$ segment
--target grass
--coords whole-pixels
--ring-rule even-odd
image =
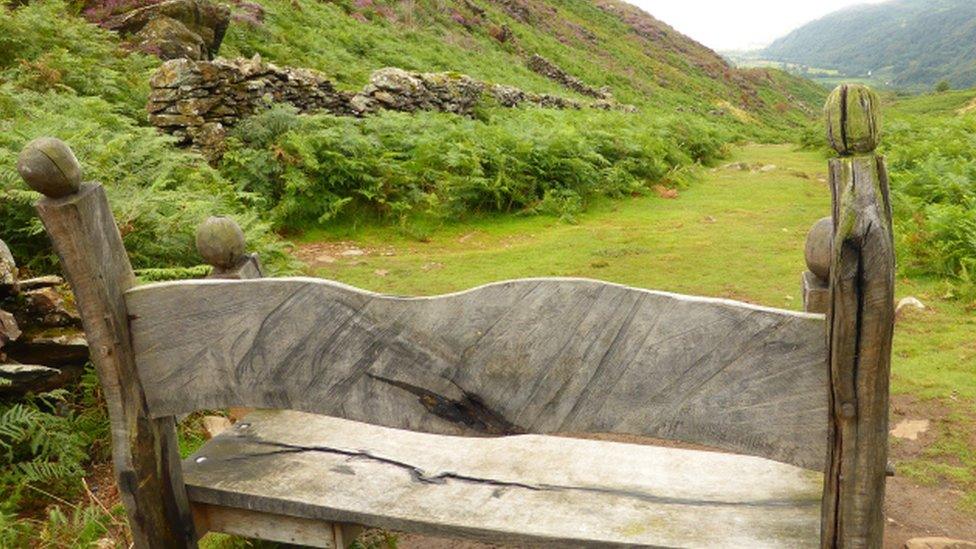
[[[891,101],[886,102],[885,111],[887,117],[897,119],[909,116],[954,116],[971,104],[976,96],[976,89],[967,89],[936,93],[929,93],[908,97],[898,97]]]
[[[802,247],[808,227],[829,211],[829,196],[825,183],[818,181],[824,163],[814,154],[791,154],[791,146],[758,145],[737,151],[733,161],[778,166],[770,175],[717,168],[672,201],[653,196],[613,201],[599,201],[578,217],[578,224],[566,224],[552,217],[495,216],[431,228],[424,238],[427,242],[377,226],[359,227],[349,224],[306,233],[303,242],[352,238],[365,248],[396,248],[395,256],[368,257],[355,265],[339,262],[316,271],[318,275],[383,292],[424,295],[452,291],[500,279],[529,276],[574,276],[598,278],[636,286],[735,298],[781,307],[800,308],[799,275],[803,268]],[[389,270],[388,276],[376,276],[375,270]]]
[[[736,149],[730,161],[757,167],[775,165],[774,171],[758,172],[721,167],[703,173],[700,180],[672,200],[650,197],[598,202],[571,225],[549,217],[498,216],[426,228],[421,240],[390,227],[342,225],[307,233],[300,239],[314,274],[383,293],[425,295],[455,291],[502,279],[533,276],[588,277],[647,288],[735,299],[798,311],[803,307],[798,280],[804,268],[803,249],[806,233],[813,222],[829,213],[829,192],[825,182],[826,163],[818,152],[798,152],[788,145],[751,145]],[[893,350],[892,392],[936,402],[950,410],[940,422],[936,441],[917,458],[900,466],[900,473],[920,482],[944,481],[963,490],[963,506],[976,513],[976,443],[971,437],[971,411],[976,400],[976,338],[976,316],[966,303],[948,298],[946,284],[936,279],[899,277],[896,297],[916,296],[928,307],[927,311],[913,312],[897,325]],[[367,251],[367,255],[342,258],[337,252],[352,245]],[[315,258],[318,254],[339,257],[331,264]]]

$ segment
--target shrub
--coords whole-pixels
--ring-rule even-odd
[[[951,85],[948,80],[940,80],[936,85],[934,90],[938,93],[943,93],[947,92],[951,90]]]
[[[886,111],[891,114],[885,125],[881,152],[887,157],[889,170],[899,271],[907,275],[937,276],[947,279],[960,290],[955,292],[957,296],[976,297],[976,113],[957,115],[959,97],[948,102],[945,96],[922,96],[903,100]],[[823,151],[826,157],[836,155],[825,143],[822,126],[813,126],[799,136],[801,146],[808,149]]]
[[[70,9],[61,0],[46,0],[29,3],[14,10],[5,9],[0,20],[0,82],[15,82],[19,87],[39,91],[73,92],[81,96],[98,96],[112,104],[113,108],[136,120],[144,118],[144,108],[149,91],[148,76],[160,62],[155,58],[138,54],[128,54],[120,49],[117,36],[70,15]]]
[[[52,270],[56,259],[31,205],[39,197],[26,189],[14,170],[17,153],[31,138],[53,134],[71,144],[83,165],[86,179],[104,183],[135,268],[192,267],[197,261],[192,238],[197,224],[211,214],[228,214],[236,218],[246,230],[250,249],[259,252],[272,272],[292,271],[295,267],[255,206],[257,197],[240,193],[197,155],[174,149],[171,139],[144,124],[149,72],[159,63],[156,59],[120,50],[116,36],[71,15],[71,10],[60,0],[45,0],[7,11],[0,21],[0,234],[23,265],[40,270]]]
[[[22,264],[40,270],[51,270],[56,259],[31,205],[39,196],[25,188],[14,168],[17,154],[30,139],[42,135],[56,135],[70,143],[82,164],[86,179],[100,181],[105,185],[127,249],[135,268],[161,267],[191,267],[199,261],[192,241],[196,225],[210,215],[229,214],[239,221],[247,234],[249,246],[276,272],[294,270],[281,245],[253,207],[256,198],[240,193],[198,156],[174,149],[170,138],[159,135],[155,129],[138,126],[100,98],[78,96],[70,93],[20,91],[8,84],[0,86],[0,233]]]
[[[89,368],[85,373],[80,384],[73,393],[62,389],[36,395],[29,395],[19,402],[0,402],[0,499],[9,508],[16,505],[26,490],[31,490],[54,497],[69,497],[81,490],[80,482],[89,461],[107,459],[109,431],[107,414],[94,371]]]
[[[890,123],[885,135],[886,149],[889,163],[900,265],[906,273],[934,275],[964,280],[976,273],[976,116],[969,115],[962,117],[910,117]]]
[[[724,135],[714,127],[682,121],[652,121],[636,115],[614,112],[484,108],[478,120],[442,113],[383,113],[362,120],[325,115],[299,116],[287,107],[278,107],[253,117],[235,131],[220,169],[226,178],[237,183],[239,191],[257,194],[266,202],[276,227],[301,230],[348,212],[368,211],[380,217],[398,219],[417,213],[457,219],[468,212],[501,211],[553,211],[553,204],[562,204],[559,215],[580,209],[595,195],[618,196],[644,192],[656,183],[684,184],[689,172],[676,168],[711,161],[721,155]]]

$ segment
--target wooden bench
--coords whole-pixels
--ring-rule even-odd
[[[55,140],[34,141],[22,154],[17,167],[29,185],[47,195],[36,205],[76,295],[111,416],[115,470],[137,547],[187,547],[210,530],[323,547],[345,547],[363,526],[527,545],[725,547],[881,547],[887,443],[888,379],[893,318],[894,255],[885,162],[872,154],[877,142],[876,97],[866,88],[844,86],[828,101],[828,137],[842,156],[830,161],[834,232],[829,273],[829,309],[826,315],[790,312],[718,299],[688,297],[579,279],[531,279],[498,283],[455,294],[426,298],[391,298],[325,280],[302,278],[183,281],[137,286],[102,186],[81,182],[77,163],[67,146]],[[260,408],[180,463],[174,417],[194,411],[232,406]],[[229,272],[243,255],[242,236],[231,225],[211,250]],[[675,441],[680,447],[647,444],[648,439]]]

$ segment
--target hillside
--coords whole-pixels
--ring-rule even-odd
[[[893,87],[912,89],[929,89],[940,80],[947,79],[954,88],[976,86],[976,4],[970,0],[893,0],[885,3],[851,7],[834,13],[804,26],[777,40],[759,54],[769,60],[805,65],[812,68],[836,70],[847,76],[866,77]]]
[[[502,108],[489,102],[477,105],[468,116],[433,112],[398,113],[384,110],[357,119],[323,112],[301,116],[281,106],[230,128],[223,157],[208,164],[146,123],[150,77],[160,68],[160,48],[106,29],[120,29],[137,2],[91,2],[81,5],[41,0],[7,8],[0,22],[0,210],[0,234],[31,266],[50,267],[53,258],[13,169],[18,150],[33,137],[52,133],[68,141],[82,159],[89,178],[110,182],[119,221],[133,228],[125,237],[138,268],[193,266],[192,231],[201,217],[219,211],[240,217],[250,238],[272,258],[283,258],[274,232],[298,232],[340,216],[367,216],[407,224],[419,214],[449,221],[470,213],[500,211],[555,214],[570,220],[594,195],[621,196],[689,182],[693,164],[715,161],[728,142],[744,139],[767,141],[787,139],[810,121],[826,92],[810,82],[773,70],[737,70],[711,51],[636,8],[613,0],[480,0],[399,2],[391,0],[291,0],[233,1],[227,29],[220,28],[213,48],[225,59],[260,57],[279,66],[314,70],[341,94],[361,89],[379,68],[392,67],[415,71],[440,71],[448,82],[463,76],[588,105],[607,89],[621,109]],[[207,0],[169,0],[158,6],[219,10]],[[550,61],[562,77],[545,76],[528,65],[539,55]]]
[[[593,204],[636,197],[661,201],[700,181],[702,169],[727,155],[733,141],[787,141],[811,124],[826,91],[812,83],[774,70],[736,70],[712,52],[637,9],[613,0],[230,0],[228,9],[207,0],[18,0],[0,5],[0,240],[8,244],[22,277],[58,272],[57,260],[32,206],[39,196],[26,189],[15,168],[19,151],[38,136],[56,136],[69,144],[81,162],[85,180],[103,182],[137,276],[143,281],[198,277],[208,272],[194,246],[195,228],[210,215],[230,215],[242,225],[249,250],[259,254],[267,275],[292,274],[303,270],[286,239],[333,227],[379,227],[420,244],[442,227],[497,220],[500,213],[562,225],[576,224]],[[0,547],[81,547],[115,539],[125,547],[126,529],[113,500],[96,500],[82,480],[100,474],[108,480],[108,427],[91,372],[78,385],[25,402],[0,401]],[[184,451],[203,435],[183,425]],[[98,498],[113,497],[111,486],[99,482]],[[212,149],[204,150],[203,134],[214,137]],[[198,143],[207,156],[184,146]]]
[[[534,54],[542,55],[592,88],[608,87],[619,101],[637,105],[650,113],[673,113],[675,109],[705,118],[728,117],[745,132],[759,134],[802,122],[811,107],[817,108],[823,92],[806,82],[775,71],[734,69],[722,57],[633,6],[617,0],[573,0],[553,2],[538,0],[475,0],[451,2],[375,0],[295,3],[281,0],[263,0],[263,21],[255,25],[231,25],[220,55],[249,57],[256,52],[275,63],[316,68],[333,77],[340,87],[355,88],[366,83],[372,71],[388,65],[416,71],[454,71],[492,82],[515,85],[531,91],[566,95],[568,90],[530,70],[525,61]]]

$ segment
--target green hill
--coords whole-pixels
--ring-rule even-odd
[[[519,86],[531,91],[573,96],[570,91],[531,71],[525,64],[529,56],[539,53],[592,88],[608,86],[621,102],[637,105],[648,113],[673,114],[676,110],[703,118],[726,116],[743,132],[762,135],[803,122],[810,108],[818,109],[822,91],[808,83],[775,71],[734,69],[722,57],[633,6],[617,0],[476,0],[449,2],[422,0],[406,3],[390,0],[338,0],[334,2],[263,0],[264,21],[256,25],[231,25],[220,55],[249,57],[255,53],[278,64],[318,68],[350,90],[364,85],[372,71],[388,65],[416,71],[458,71],[486,81]]]
[[[409,3],[390,0],[233,0],[230,24],[218,54],[227,58],[260,56],[265,62],[319,70],[341,90],[359,90],[382,67],[467,74],[485,81],[587,102],[594,100],[530,69],[528,59],[540,54],[593,90],[607,86],[619,103],[636,106],[636,112],[501,107],[486,102],[471,116],[429,112],[383,112],[360,119],[320,114],[298,115],[286,108],[274,108],[232,129],[224,158],[210,165],[147,124],[148,80],[161,63],[150,51],[99,26],[111,27],[111,17],[146,2],[119,1],[70,4],[57,0],[39,0],[0,7],[0,234],[29,265],[50,266],[54,258],[28,206],[34,197],[24,191],[13,169],[18,150],[33,137],[53,133],[69,142],[85,166],[87,177],[106,182],[138,268],[193,266],[192,231],[202,217],[219,211],[241,218],[252,242],[276,263],[286,264],[275,233],[301,231],[339,217],[369,217],[410,226],[418,216],[445,222],[484,211],[551,213],[570,219],[595,195],[624,196],[687,183],[695,165],[721,157],[724,145],[737,140],[784,141],[810,122],[826,92],[817,85],[775,70],[733,68],[720,56],[636,8],[616,0],[415,0]]]
[[[955,87],[971,87],[976,85],[976,3],[969,0],[893,0],[882,4],[861,5],[839,11],[804,26],[777,40],[759,54],[766,59],[824,69],[832,69],[853,77],[867,77],[894,87],[913,89],[928,89],[945,78]]]

